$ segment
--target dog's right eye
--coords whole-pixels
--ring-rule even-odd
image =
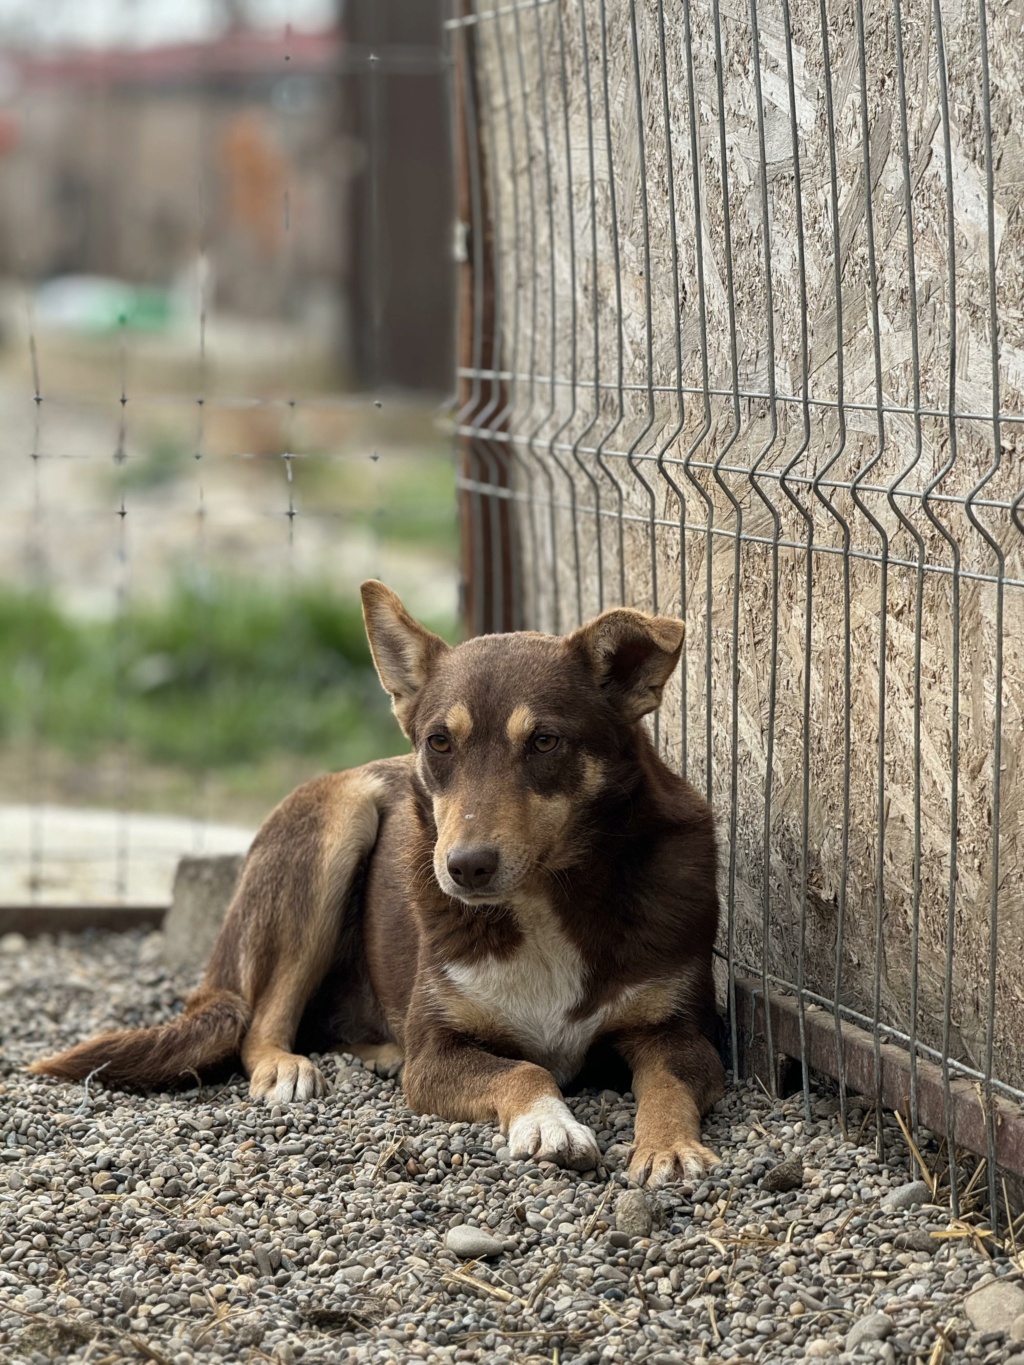
[[[547,754],[552,752],[557,748],[559,741],[559,737],[551,734],[543,733],[535,736],[532,741],[532,746],[535,751],[542,754]]]
[[[448,737],[442,734],[435,734],[428,737],[427,742],[430,749],[437,753],[445,754],[451,752],[451,742]]]

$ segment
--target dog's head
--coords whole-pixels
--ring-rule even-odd
[[[418,775],[432,808],[437,834],[433,860],[435,876],[444,893],[470,904],[501,904],[537,889],[541,876],[569,867],[583,854],[582,837],[594,802],[608,792],[626,792],[636,767],[636,723],[660,704],[662,691],[679,659],[685,628],[681,620],[624,609],[610,610],[568,636],[556,637],[530,632],[476,637],[454,648],[413,620],[395,594],[376,580],[361,586],[366,627],[377,670],[401,726],[416,750]]]

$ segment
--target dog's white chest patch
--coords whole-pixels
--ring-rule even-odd
[[[548,1067],[560,1083],[566,1083],[578,1072],[587,1051],[610,1011],[606,1006],[581,1019],[570,1017],[584,992],[584,965],[576,949],[564,934],[547,904],[537,899],[516,909],[525,940],[513,955],[506,958],[488,958],[474,964],[448,964],[445,971],[454,988],[480,1013],[522,1046],[523,1058]]]

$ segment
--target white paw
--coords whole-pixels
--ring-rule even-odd
[[[519,1160],[529,1158],[551,1161],[573,1169],[586,1170],[597,1166],[602,1158],[594,1134],[589,1128],[574,1119],[564,1101],[553,1096],[546,1096],[537,1100],[511,1123],[508,1133],[508,1142],[511,1158]]]
[[[250,1096],[255,1099],[261,1099],[270,1104],[298,1102],[325,1095],[328,1089],[326,1080],[317,1067],[307,1058],[290,1054],[280,1054],[273,1058],[258,1064],[253,1071],[250,1081]]]

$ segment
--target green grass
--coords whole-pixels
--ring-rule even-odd
[[[454,471],[450,451],[443,447],[427,446],[422,449],[385,451],[376,461],[367,453],[360,457],[335,460],[328,455],[312,454],[296,461],[295,477],[297,502],[310,510],[332,509],[346,520],[369,525],[384,539],[450,559],[457,540],[457,502],[454,486]]]
[[[118,470],[105,472],[105,483],[119,493],[138,493],[166,487],[181,478],[183,468],[187,467],[190,452],[178,434],[169,430],[157,429],[150,436],[144,447],[142,456],[125,462]]]
[[[239,768],[285,754],[310,756],[319,770],[343,767],[404,750],[405,745],[373,670],[358,605],[305,586],[290,594],[221,580],[204,588],[180,584],[163,604],[130,608],[114,621],[86,622],[71,619],[47,599],[8,590],[0,593],[0,742],[18,746],[30,741],[81,759],[124,745],[142,760],[198,772]]]

